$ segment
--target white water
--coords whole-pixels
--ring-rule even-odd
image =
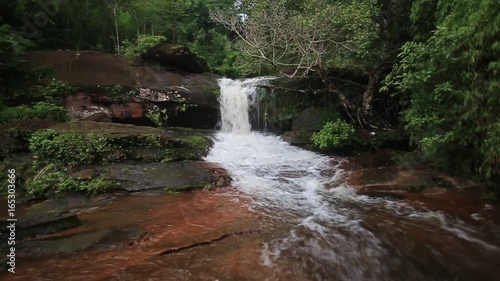
[[[442,231],[454,241],[471,243],[472,247],[479,246],[498,255],[499,248],[476,237],[478,232],[463,225],[461,221],[448,218],[437,212],[419,212],[402,203],[356,195],[352,189],[337,182],[343,173],[332,161],[337,160],[289,145],[278,137],[251,131],[248,111],[256,91],[254,85],[262,80],[256,79],[241,81],[221,79],[219,83],[221,90],[221,132],[217,134],[214,146],[205,160],[221,164],[231,173],[236,187],[252,199],[253,208],[290,227],[289,233],[263,244],[262,263],[270,267],[280,267],[284,263],[292,263],[297,272],[306,271],[312,280],[440,280],[427,275],[417,266],[405,260],[414,253],[412,249],[402,249],[393,236],[400,232],[395,222],[403,224],[424,223]]]

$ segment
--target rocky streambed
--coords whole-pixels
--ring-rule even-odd
[[[27,179],[41,180],[43,184],[30,189],[45,196],[20,198],[18,208],[19,224],[16,275],[0,274],[0,280],[295,280],[375,280],[379,281],[414,280],[492,280],[500,274],[496,261],[500,258],[500,226],[498,205],[484,186],[463,178],[443,174],[389,152],[352,157],[326,156],[292,146],[279,137],[251,131],[248,94],[255,93],[254,79],[246,82],[224,79],[221,88],[221,132],[180,128],[158,128],[111,123],[109,118],[95,118],[69,123],[36,123],[42,130],[31,143],[33,153],[12,158],[8,164],[17,167]],[[114,183],[103,193],[94,193],[97,184]]]

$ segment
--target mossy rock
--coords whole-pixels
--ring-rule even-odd
[[[207,154],[212,144],[211,140],[204,134],[194,130],[180,129],[162,129],[149,127],[87,121],[59,124],[46,131],[35,134],[31,141],[31,150],[42,163],[55,163],[67,166],[75,166],[105,163],[115,163],[131,161],[156,162],[178,160],[191,160],[200,159]]]
[[[186,160],[200,160],[209,153],[210,147],[214,144],[211,140],[204,136],[200,135],[185,135],[174,138],[171,142],[165,156],[165,161]]]
[[[81,122],[67,123],[63,123],[56,125],[50,128],[59,133],[93,134],[104,135],[110,135],[118,137],[151,135],[161,137],[168,137],[165,131],[161,129],[152,127],[140,126],[129,125],[125,124],[111,123],[105,123],[89,121],[79,121]]]
[[[146,190],[184,191],[195,189],[202,189],[208,186],[217,186],[220,179],[217,175],[214,170],[206,166],[199,162],[185,161],[186,162],[164,163],[138,164],[114,164],[95,168],[106,179],[120,182],[120,187],[130,192],[134,192]]]

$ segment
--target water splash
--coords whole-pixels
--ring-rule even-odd
[[[446,236],[449,242],[465,249],[479,245],[485,250],[497,253],[498,247],[485,242],[481,236],[459,220],[448,218],[436,212],[418,211],[404,204],[384,199],[376,199],[357,195],[352,188],[342,184],[345,172],[331,163],[340,161],[289,145],[276,136],[252,132],[248,113],[256,94],[256,85],[266,79],[258,78],[244,81],[222,79],[218,82],[221,88],[221,131],[215,137],[215,143],[206,160],[218,163],[227,169],[233,178],[234,185],[253,200],[252,207],[272,219],[288,226],[290,230],[287,234],[264,243],[262,250],[262,264],[271,267],[283,267],[283,263],[293,264],[293,267],[309,273],[312,280],[441,280],[452,275],[443,275],[436,278],[421,269],[432,264],[413,265],[410,256],[422,249],[417,245],[411,247],[400,242],[400,237],[393,238],[403,232],[409,237],[405,241],[410,245],[416,244],[410,235],[414,228],[424,233]],[[430,248],[424,255],[436,255],[436,260],[450,253],[442,253]],[[439,217],[438,223],[421,222],[428,217]]]
[[[245,134],[249,134],[251,131],[251,127],[249,115],[249,108],[256,102],[257,90],[256,84],[263,83],[271,78],[267,77],[244,80],[233,80],[225,78],[219,80],[219,83],[221,94],[219,98],[221,114],[221,131],[226,133]]]

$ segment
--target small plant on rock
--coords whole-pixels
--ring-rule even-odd
[[[319,132],[313,134],[312,138],[313,144],[321,149],[337,148],[353,144],[353,141],[355,130],[353,126],[349,124],[342,120],[339,119],[331,122],[327,122]]]

